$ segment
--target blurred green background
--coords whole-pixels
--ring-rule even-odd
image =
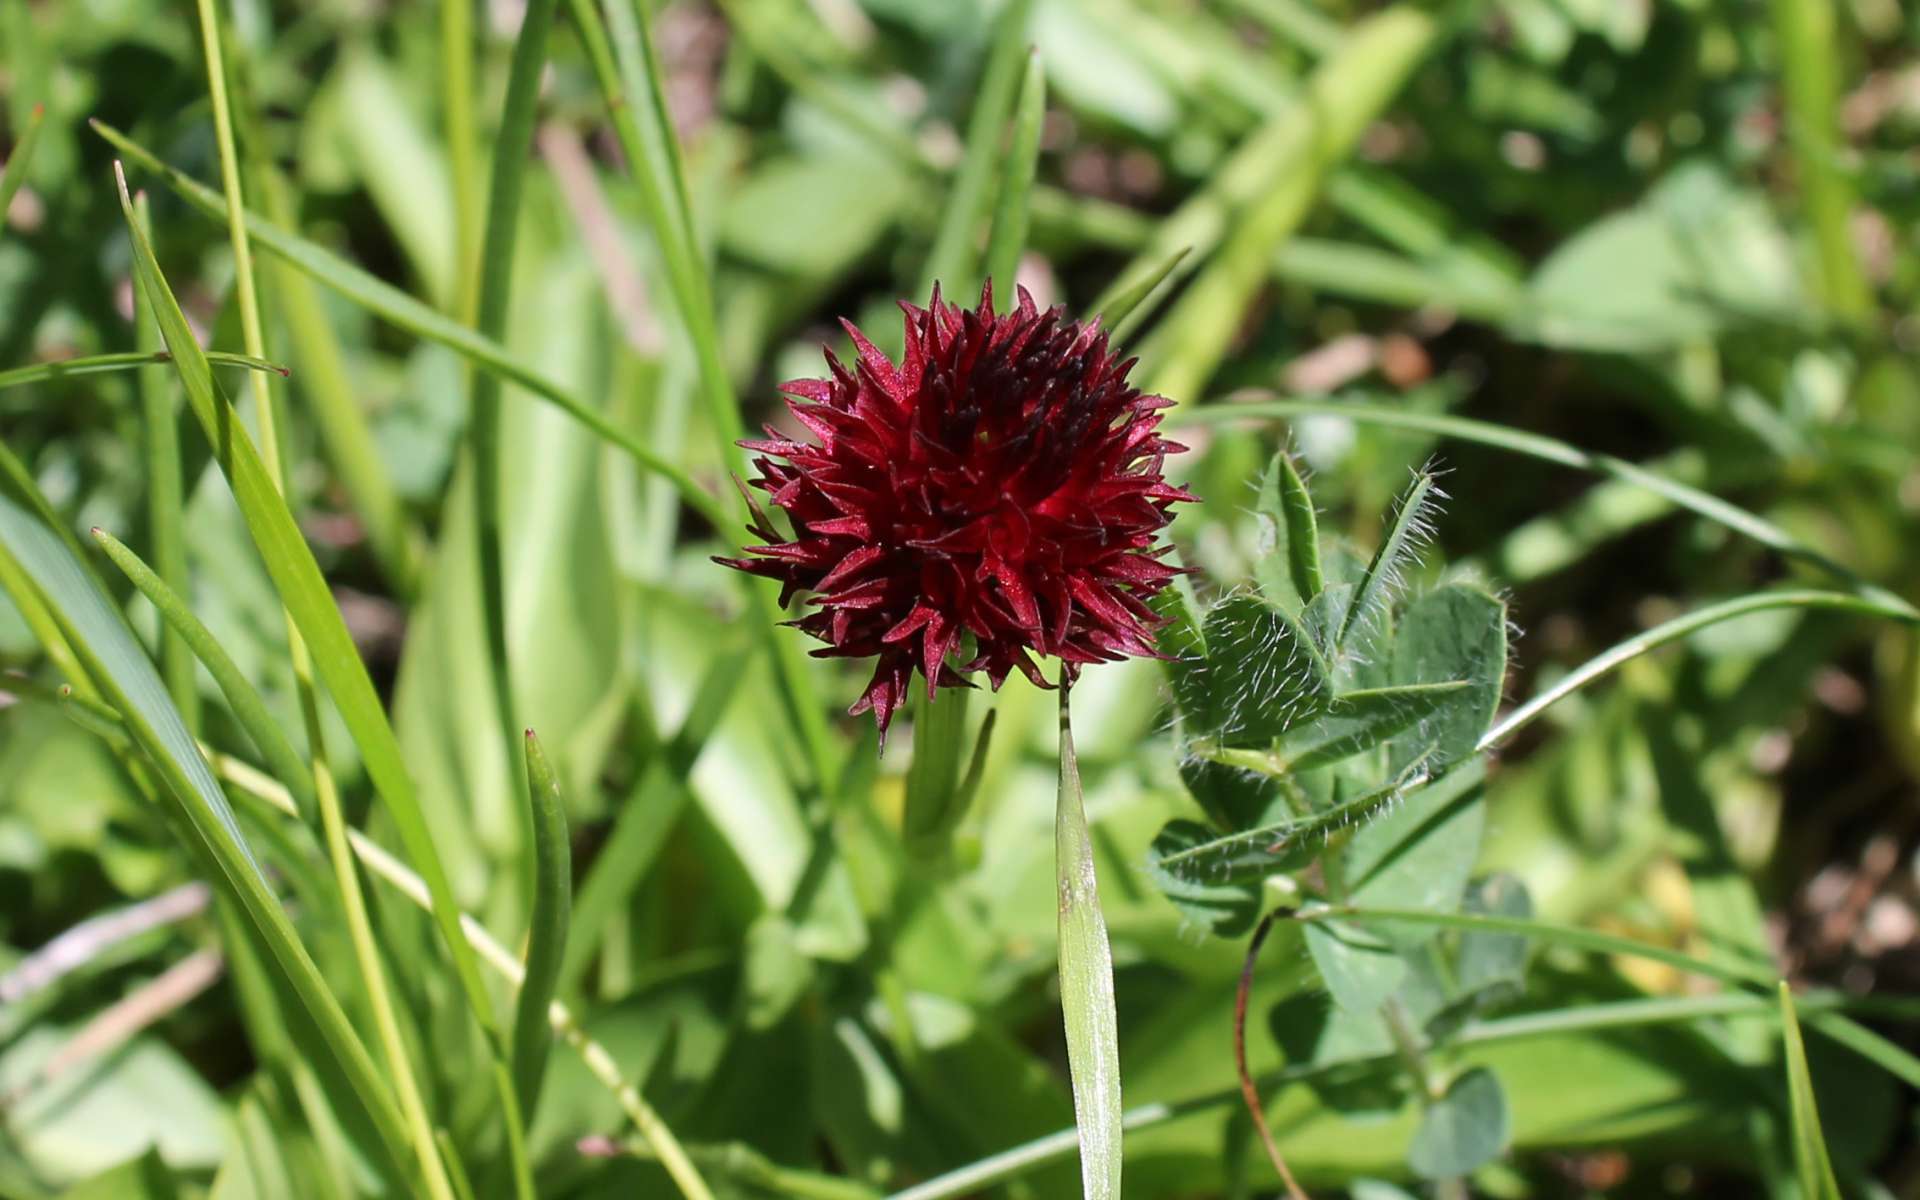
[[[1920,15],[1894,0],[1525,0],[1373,7],[1321,0],[1034,0],[1023,31],[987,0],[674,0],[650,15],[726,364],[750,425],[778,418],[777,381],[816,374],[844,315],[897,348],[899,297],[919,301],[996,40],[1032,43],[1048,87],[1023,284],[1075,312],[1191,247],[1128,341],[1139,383],[1190,408],[1293,396],[1478,418],[1644,464],[1742,504],[1900,595],[1920,596]],[[565,785],[579,892],[562,993],[726,1195],[875,1196],[1072,1125],[1054,973],[1053,702],[1018,678],[971,714],[998,713],[977,806],[933,865],[907,855],[897,832],[911,737],[876,758],[869,721],[841,716],[865,674],[811,662],[834,773],[822,780],[788,728],[741,583],[708,558],[733,549],[678,506],[673,489],[554,408],[509,387],[502,419],[506,615],[519,712],[538,729]],[[1494,763],[1478,866],[1524,879],[1536,913],[1711,956],[1764,946],[1789,980],[1885,997],[1920,984],[1920,672],[1911,635],[1844,615],[1786,612],[1713,629],[1564,702]],[[246,1019],[193,863],[113,752],[57,700],[61,678],[12,604],[0,604],[0,662],[18,675],[0,722],[0,970],[90,918],[171,896],[164,921],[92,948],[54,982],[0,994],[0,1193],[50,1197],[157,1146],[158,1153],[83,1194],[317,1194],[378,1188],[362,1164],[326,1182],[295,1071]],[[525,937],[533,866],[510,753],[495,733],[464,448],[471,370],[457,352],[258,253],[292,506],[389,710],[460,902],[511,947]],[[1520,700],[1613,642],[1682,610],[1803,573],[1780,556],[1632,485],[1468,441],[1323,416],[1187,426],[1171,475],[1203,497],[1172,530],[1204,593],[1244,583],[1259,547],[1254,488],[1276,445],[1308,466],[1323,528],[1368,548],[1410,469],[1434,459],[1450,497],[1418,576],[1467,571],[1505,594],[1518,635],[1506,695]],[[485,182],[522,3],[471,7],[471,105],[460,107],[441,5],[356,0],[221,4],[250,207],[456,320],[470,313]],[[194,6],[157,0],[0,0],[5,146],[45,107],[37,148],[0,233],[0,368],[134,349],[132,257],[97,119],[215,187],[221,175]],[[668,266],[566,5],[541,82],[505,345],[733,505]],[[1472,1179],[1486,1196],[1794,1196],[1777,1041],[1754,1021],[1559,1034],[1457,1052],[1497,1070],[1511,1107],[1511,1150]],[[1232,1090],[1231,1013],[1243,946],[1193,931],[1145,875],[1148,841],[1194,804],[1181,787],[1160,666],[1143,660],[1087,672],[1074,711],[1113,944],[1129,1107]],[[46,379],[0,393],[0,433],[66,525],[152,545],[138,381],[126,374]],[[181,419],[189,602],[303,747],[281,605],[198,427]],[[430,1109],[475,1162],[499,1152],[483,1058],[430,924],[376,883],[369,885]],[[542,1196],[670,1195],[606,1088],[559,1047],[528,1146]],[[1846,1195],[1912,1195],[1920,1180],[1913,1094],[1867,1063],[1815,1038],[1808,1054]],[[1291,1163],[1318,1195],[1403,1176],[1413,1113],[1296,1086],[1268,1098]],[[1215,1197],[1273,1190],[1235,1099],[1129,1136],[1127,1197]],[[149,195],[159,263],[207,346],[243,348],[228,235],[148,170],[128,169]],[[1675,970],[1539,946],[1513,1013],[1699,989]],[[1267,1013],[1319,990],[1296,932],[1282,929],[1262,960],[1248,1032],[1256,1070],[1283,1062]],[[352,820],[386,837],[351,739],[331,709],[323,726]],[[291,914],[325,972],[351,994],[352,955],[334,914],[297,902]],[[204,674],[204,740],[245,757],[252,749]],[[1070,1158],[979,1194],[1073,1195]],[[976,228],[964,226],[949,293],[977,284]],[[155,611],[121,585],[133,628],[157,638]]]

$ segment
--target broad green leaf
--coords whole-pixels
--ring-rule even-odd
[[[1080,1148],[1083,1191],[1086,1200],[1119,1200],[1122,1160],[1121,1127],[1122,1112],[1118,1036],[1111,951],[1099,895],[1092,840],[1086,817],[1068,713],[1068,688],[1062,686],[1060,713],[1060,775],[1055,827],[1058,892],[1059,976],[1069,1065]]]
[[[1408,973],[1406,963],[1392,943],[1355,924],[1317,920],[1305,928],[1306,944],[1325,985],[1341,1008],[1354,1015],[1372,1015],[1398,989]]]
[[[1524,982],[1529,940],[1522,935],[1473,931],[1461,934],[1454,958],[1454,980],[1460,992],[1475,993],[1491,988],[1503,988],[1517,994]],[[1516,876],[1501,873],[1476,881],[1463,898],[1463,912],[1482,913],[1524,920],[1533,917],[1532,904],[1524,884]]]
[[[1237,841],[1238,852],[1206,825],[1183,819],[1169,822],[1154,840],[1147,857],[1147,869],[1153,881],[1189,922],[1206,932],[1222,937],[1234,937],[1249,930],[1259,915],[1263,877],[1288,865],[1288,861],[1267,853],[1258,842]]]
[[[1257,511],[1264,520],[1263,534],[1270,532],[1274,542],[1255,565],[1255,573],[1266,600],[1298,616],[1323,587],[1316,515],[1310,494],[1289,453],[1282,451],[1275,454],[1262,481]]]
[[[1325,711],[1331,702],[1331,683],[1324,660],[1287,615],[1255,598],[1240,595],[1223,602],[1207,614],[1204,629],[1206,657],[1199,665],[1184,661],[1177,668],[1199,674],[1184,690],[1200,699],[1198,709],[1187,712],[1190,737],[1212,739],[1225,746],[1260,747]]]
[[[1794,1162],[1802,1194],[1808,1200],[1841,1200],[1841,1194],[1835,1178],[1820,1120],[1792,993],[1787,983],[1781,980],[1777,990],[1784,1044]]]
[[[1348,845],[1344,862],[1348,901],[1353,905],[1421,909],[1450,912],[1456,909],[1475,861],[1485,820],[1483,771],[1472,763],[1448,774],[1357,830]],[[1382,935],[1407,948],[1429,941],[1432,929],[1382,929]]]
[[[1461,1177],[1496,1157],[1506,1147],[1511,1129],[1506,1097],[1495,1074],[1485,1068],[1471,1070],[1453,1081],[1443,1096],[1433,1102],[1428,1108],[1409,1149],[1409,1164],[1416,1173],[1429,1180]]]
[[[1274,755],[1289,770],[1304,771],[1325,766],[1377,748],[1431,716],[1469,688],[1467,680],[1411,684],[1346,692],[1334,698],[1324,713],[1305,726],[1283,736]]]
[[[1422,594],[1397,615],[1390,672],[1395,681],[1405,685],[1460,680],[1468,685],[1421,719],[1418,730],[1395,743],[1396,765],[1421,754],[1431,754],[1437,768],[1444,769],[1471,756],[1491,723],[1504,685],[1507,663],[1507,617],[1504,603],[1489,593],[1466,585],[1452,584]]]

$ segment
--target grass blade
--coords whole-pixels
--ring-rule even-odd
[[[24,181],[45,122],[44,104],[36,104],[30,112],[20,135],[0,177],[0,228],[4,228],[11,203]]]
[[[216,872],[216,881],[234,897],[268,949],[290,988],[306,1009],[393,1162],[407,1162],[409,1138],[383,1078],[272,894],[222,792],[151,663],[95,581],[50,530],[11,499],[0,496],[0,543],[32,582],[100,690],[174,802],[187,835],[197,842]]]
[[[1127,339],[1151,313],[1153,307],[1147,303],[1169,282],[1191,253],[1191,247],[1182,247],[1171,254],[1157,266],[1130,284],[1117,286],[1118,290],[1098,313],[1098,318],[1107,326],[1111,344],[1123,345]]]
[[[1741,534],[1784,555],[1812,564],[1844,581],[1874,603],[1897,609],[1909,620],[1920,619],[1920,610],[1884,589],[1860,579],[1856,573],[1759,516],[1704,491],[1613,456],[1589,452],[1564,441],[1492,423],[1453,416],[1363,404],[1315,400],[1264,400],[1252,402],[1176,409],[1168,415],[1168,426],[1222,424],[1238,420],[1334,415],[1369,424],[1399,428],[1465,440],[1637,484],[1687,510]]]
[[[741,526],[682,468],[662,457],[554,381],[512,356],[504,347],[323,248],[252,213],[246,213],[246,227],[254,241],[312,279],[408,333],[445,346],[468,361],[548,401],[633,458],[640,466],[669,480],[686,503],[720,533],[731,538]],[[95,120],[91,126],[130,161],[154,173],[192,207],[215,220],[224,219],[225,207],[218,193],[167,164],[113,128]]]
[[[1841,1194],[1833,1170],[1822,1130],[1792,993],[1784,979],[1778,983],[1778,1000],[1784,1044],[1795,1164],[1802,1195],[1809,1200],[1841,1200]]]
[[[517,1000],[512,1038],[514,1086],[523,1120],[530,1123],[534,1115],[553,1034],[547,1015],[566,953],[572,888],[570,843],[563,799],[557,778],[533,730],[525,734],[526,767],[533,832],[535,887],[522,983]]]
[[[141,369],[171,362],[171,355],[163,349],[143,350],[135,352],[112,353],[34,364],[0,371],[0,390],[37,383],[111,372]],[[207,351],[203,354],[211,365],[240,367],[256,371],[277,373],[284,378],[292,374],[286,367],[249,355],[217,351]]]
[[[1060,769],[1056,819],[1056,862],[1059,908],[1059,972],[1068,1057],[1080,1151],[1083,1193],[1087,1200],[1117,1200],[1121,1196],[1122,1116],[1117,1023],[1110,944],[1099,900],[1093,844],[1087,822],[1069,716],[1069,687],[1064,680],[1060,688]]]
[[[184,491],[178,429],[177,404],[168,374],[156,357],[155,364],[139,369],[136,378],[142,416],[149,538],[160,573],[180,592],[188,587],[186,547],[183,525]],[[162,627],[160,638],[161,669],[171,695],[191,733],[199,733],[201,712],[193,654],[178,632],[168,624]],[[132,298],[136,341],[142,353],[156,356],[164,353],[158,328],[135,287]],[[151,236],[151,220],[144,194],[136,204],[136,217]]]
[[[219,390],[138,226],[131,224],[138,277],[157,316],[194,413],[208,437],[282,603],[313,654],[314,663],[360,750],[367,770],[386,805],[407,852],[434,898],[434,913],[471,1007],[484,1030],[497,1029],[490,1002],[462,928],[448,881],[394,735],[356,647],[302,533],[256,451]],[[119,181],[123,210],[132,219],[123,176]]]
[[[1002,309],[1014,304],[1017,267],[1026,245],[1030,221],[1030,201],[1036,173],[1041,131],[1045,115],[1046,93],[1045,75],[1037,52],[1029,51],[1016,107],[1011,142],[997,198],[996,209],[986,255],[986,279],[999,287]]]
[[[1000,14],[969,118],[963,159],[951,183],[951,189],[915,297],[927,297],[936,281],[943,283],[948,294],[961,297],[977,293],[978,233],[986,205],[988,185],[1018,88],[1032,0],[1011,0]]]
[[[304,761],[268,710],[264,700],[212,634],[168,583],[115,536],[96,527],[91,533],[113,563],[154,607],[167,627],[208,671],[227,701],[230,710],[270,771],[287,783],[297,799],[302,816],[311,820],[315,814],[310,774]]]
[[[1829,609],[1911,623],[1917,620],[1904,605],[1896,607],[1847,593],[1816,591],[1781,591],[1752,594],[1713,604],[1668,621],[1617,644],[1581,665],[1509,714],[1480,739],[1475,751],[1488,749],[1527,724],[1558,700],[1633,658],[1719,622],[1760,611],[1793,608]]]
[[[532,0],[526,7],[512,57],[504,105],[494,149],[488,205],[481,255],[476,325],[481,335],[495,342],[503,339],[509,313],[511,277],[523,182],[527,174],[539,94],[556,0]],[[500,738],[510,746],[515,725],[515,693],[506,626],[500,436],[502,381],[492,372],[479,372],[473,377],[468,431],[482,621]]]

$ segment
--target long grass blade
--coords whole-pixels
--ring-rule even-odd
[[[1830,312],[1851,320],[1864,320],[1874,313],[1874,299],[1855,248],[1853,187],[1841,160],[1843,142],[1840,126],[1841,89],[1838,65],[1846,59],[1838,44],[1837,5],[1831,0],[1772,0],[1771,7],[1778,49],[1785,104],[1785,128],[1797,178],[1818,251],[1820,290]]]
[[[104,373],[143,369],[173,361],[167,351],[158,349],[96,355],[34,364],[0,371],[0,390],[40,383]],[[248,355],[219,351],[205,351],[204,355],[211,365],[239,367],[255,371],[275,373],[285,378],[292,374],[287,367]]]
[[[272,773],[286,782],[297,798],[302,816],[311,820],[315,816],[311,779],[305,763],[270,712],[263,699],[213,635],[187,605],[183,598],[151,567],[113,535],[96,527],[91,533],[112,562],[156,609],[166,626],[210,674],[233,715]]]
[[[1782,591],[1751,594],[1713,604],[1670,620],[1601,652],[1507,715],[1481,738],[1475,750],[1485,750],[1503,741],[1561,699],[1631,659],[1678,640],[1711,625],[1759,611],[1782,609],[1829,609],[1911,623],[1917,620],[1905,606],[1888,605],[1847,593],[1816,591]]]
[[[1699,489],[1613,456],[1591,452],[1560,440],[1484,421],[1373,405],[1317,400],[1265,400],[1172,410],[1166,422],[1171,427],[1230,423],[1245,419],[1285,419],[1321,415],[1340,416],[1367,424],[1405,429],[1473,442],[1637,484],[1685,509],[1743,535],[1782,554],[1812,564],[1853,586],[1860,595],[1880,604],[1900,609],[1907,619],[1920,619],[1920,610],[1885,589],[1862,580],[1855,572],[1757,515]]]
[[[503,340],[509,313],[512,272],[523,182],[527,176],[541,80],[557,0],[532,0],[526,6],[512,56],[503,110],[495,141],[487,212],[480,260],[476,325],[481,335],[495,342]],[[500,738],[510,747],[516,723],[514,677],[507,637],[500,437],[502,382],[495,373],[477,372],[472,381],[468,439],[482,622]]]
[[[532,823],[535,884],[523,979],[517,1000],[512,1039],[514,1087],[524,1122],[531,1122],[536,1109],[553,1032],[547,1016],[564,959],[569,927],[572,885],[570,844],[564,804],[558,779],[533,730],[525,732],[525,754]]]
[[[246,213],[247,232],[261,246],[311,278],[400,329],[450,349],[468,361],[548,401],[634,459],[641,467],[670,481],[684,502],[724,536],[735,536],[743,523],[730,517],[714,497],[678,465],[661,456],[553,380],[512,356],[504,347],[323,248],[253,213]],[[96,120],[91,127],[130,161],[155,174],[193,208],[216,220],[224,220],[225,206],[218,193],[167,164],[117,130]]]
[[[363,761],[406,849],[433,895],[435,916],[468,1000],[484,1030],[498,1029],[491,1004],[459,922],[449,882],[387,718],[357,650],[301,530],[213,378],[182,312],[160,273],[150,245],[136,225],[131,224],[138,277],[155,312],[193,410],[209,440],[280,598],[312,653],[315,666],[361,752]],[[123,176],[119,180],[123,210],[132,218]]]
[[[1130,284],[1117,285],[1118,290],[1098,313],[1098,317],[1107,327],[1111,344],[1124,345],[1133,332],[1150,316],[1159,295],[1170,283],[1191,254],[1191,247],[1182,247]]]
[[[745,476],[748,465],[739,443],[745,429],[722,352],[704,255],[692,227],[679,148],[660,90],[661,71],[643,12],[618,0],[607,2],[610,19],[604,23],[592,0],[571,0],[571,10],[607,104],[616,136],[629,160],[647,220],[654,230],[668,277],[669,289],[691,339],[700,390],[723,460],[735,474]],[[776,636],[779,613],[772,581],[752,580],[747,586],[752,622],[762,632],[780,684],[781,699],[806,755],[817,786],[824,789],[835,776],[835,755],[802,650],[792,639]]]
[[[1070,1072],[1079,1140],[1083,1193],[1087,1200],[1117,1200],[1121,1195],[1122,1153],[1122,1114],[1117,1022],[1110,943],[1099,899],[1093,844],[1086,816],[1069,715],[1069,686],[1061,682],[1059,788],[1055,824],[1059,943],[1059,975]]]
[[[156,359],[155,364],[139,369],[136,378],[141,411],[149,539],[158,569],[178,592],[188,588],[185,534],[183,527],[184,488],[176,401],[169,373]],[[191,732],[199,733],[201,712],[193,653],[172,626],[163,626],[160,637],[161,670],[170,694]],[[143,354],[164,355],[158,328],[135,287],[133,313],[136,342]],[[136,217],[151,236],[150,215],[144,194],[136,201]]]
[[[1808,1200],[1842,1200],[1834,1174],[1821,1124],[1792,991],[1784,980],[1778,983],[1778,999],[1785,1052],[1789,1105],[1795,1166],[1802,1194]]]
[[[986,276],[998,287],[1002,308],[1013,305],[1017,267],[1026,245],[1030,222],[1030,201],[1036,175],[1042,125],[1045,116],[1046,86],[1044,73],[1038,53],[1029,50],[1016,107],[1009,150],[1004,165],[986,256]]]
[[[915,295],[924,298],[936,282],[943,283],[949,295],[961,297],[977,294],[978,239],[995,162],[1020,83],[1022,58],[1033,0],[1010,0],[997,17],[993,39],[969,117],[963,159],[951,183],[947,201]]]

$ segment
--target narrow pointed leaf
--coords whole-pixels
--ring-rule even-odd
[[[1068,1056],[1080,1150],[1083,1191],[1086,1200],[1119,1200],[1122,1162],[1122,1113],[1117,1024],[1111,951],[1099,899],[1093,844],[1087,821],[1068,713],[1068,687],[1062,686],[1060,716],[1060,775],[1055,827],[1058,889],[1059,973]]]
[[[1274,547],[1256,565],[1256,574],[1267,600],[1297,615],[1322,590],[1324,583],[1319,551],[1317,519],[1310,494],[1290,455],[1283,450],[1275,455],[1262,482],[1257,511],[1272,524]]]
[[[986,258],[987,278],[995,285],[1002,309],[1012,306],[1017,268],[1025,249],[1030,221],[1031,194],[1034,185],[1046,97],[1045,76],[1037,53],[1029,52],[1015,113],[1011,144],[1006,158]]]
[[[565,954],[569,926],[572,887],[570,843],[564,803],[557,777],[532,729],[525,736],[526,768],[532,819],[535,885],[523,980],[517,1000],[512,1040],[514,1085],[524,1122],[532,1121],[554,1034],[547,1016]]]
[[[1777,990],[1785,1054],[1794,1161],[1802,1196],[1810,1200],[1841,1200],[1841,1195],[1833,1170],[1822,1129],[1792,992],[1786,981],[1780,981]]]

